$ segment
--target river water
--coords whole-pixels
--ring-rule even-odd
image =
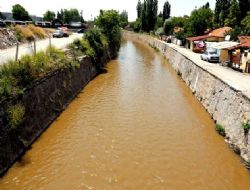
[[[231,151],[220,136],[214,131],[214,124],[210,117],[185,85],[176,74],[165,59],[151,48],[141,43],[127,39],[122,45],[118,58],[107,65],[107,72],[96,77],[79,95],[41,137],[37,141],[27,153],[9,171],[0,181],[1,190],[91,190],[211,190],[250,190],[250,174],[241,163],[239,157]]]

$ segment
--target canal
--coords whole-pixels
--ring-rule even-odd
[[[0,190],[82,190],[86,189],[109,190],[201,190],[247,190],[250,186],[250,174],[241,163],[239,157],[230,150],[222,138],[214,131],[214,124],[209,115],[191,93],[188,87],[180,79],[165,59],[151,48],[146,45],[128,38],[122,45],[117,60],[111,61],[107,66],[107,72],[96,77],[79,95],[41,137],[37,141],[21,160],[16,163],[0,181]]]

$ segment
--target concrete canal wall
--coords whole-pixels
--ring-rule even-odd
[[[250,155],[250,135],[248,129],[244,130],[242,125],[248,121],[250,121],[250,99],[247,90],[243,90],[237,86],[237,82],[231,81],[229,85],[226,80],[223,80],[223,75],[214,74],[211,70],[206,69],[206,67],[202,67],[203,61],[184,55],[180,50],[184,48],[170,46],[171,44],[166,43],[155,38],[144,35],[130,34],[131,35],[153,47],[156,47],[169,61],[172,66],[189,87],[197,98],[205,108],[215,122],[225,128],[226,135],[225,140],[233,148],[236,153],[240,154],[240,155],[249,167]],[[243,74],[239,73],[242,77],[242,83],[244,78]],[[250,79],[248,84],[250,87]]]
[[[79,60],[80,63],[80,67],[70,67],[58,70],[52,73],[40,80],[35,82],[30,88],[26,90],[22,96],[0,102],[0,174],[5,173],[10,166],[20,157],[41,134],[60,114],[75,97],[88,83],[92,78],[96,76],[97,72],[96,68],[89,57],[84,57]],[[17,118],[20,113],[20,107],[24,107],[25,111],[21,125],[14,129],[8,126],[8,111],[12,106],[15,110]]]

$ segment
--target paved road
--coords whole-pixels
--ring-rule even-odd
[[[205,61],[201,61],[200,54],[195,53],[188,49],[181,47],[178,46],[174,44],[166,44],[168,45],[190,59],[191,60],[196,64],[206,70],[210,73],[216,76],[229,85],[238,91],[242,92],[245,95],[249,98],[250,98],[250,74],[237,72],[228,67],[224,67],[218,64],[209,63]]]
[[[71,43],[74,39],[83,37],[82,36],[82,34],[73,33],[73,34],[68,37],[69,38],[52,38],[51,40],[51,44],[56,47],[62,49],[64,49],[67,45],[67,44]],[[12,47],[4,50],[0,50],[0,64],[4,64],[5,63],[9,60],[11,59],[15,59],[16,49],[16,47]],[[34,52],[33,43],[31,44],[24,44],[20,45],[19,50],[19,58],[24,55],[28,54],[32,54]],[[36,42],[36,47],[37,51],[45,50],[49,45],[49,39],[44,39],[46,40],[41,40]]]

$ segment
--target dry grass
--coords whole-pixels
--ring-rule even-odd
[[[34,26],[33,24],[29,24],[27,27],[36,37],[40,39],[44,39],[46,37],[46,33],[45,33],[44,29],[43,29],[39,27]]]
[[[46,33],[45,30],[39,27],[33,26],[35,25],[29,24],[31,25],[25,26],[16,25],[14,29],[16,31],[16,35],[19,41],[26,40],[31,41],[35,39],[36,38],[40,39],[44,39],[46,37]]]
[[[29,41],[33,40],[34,38],[33,32],[29,30],[29,28],[18,25],[16,25],[15,28],[16,32],[20,39],[21,41],[21,39],[25,39]]]

